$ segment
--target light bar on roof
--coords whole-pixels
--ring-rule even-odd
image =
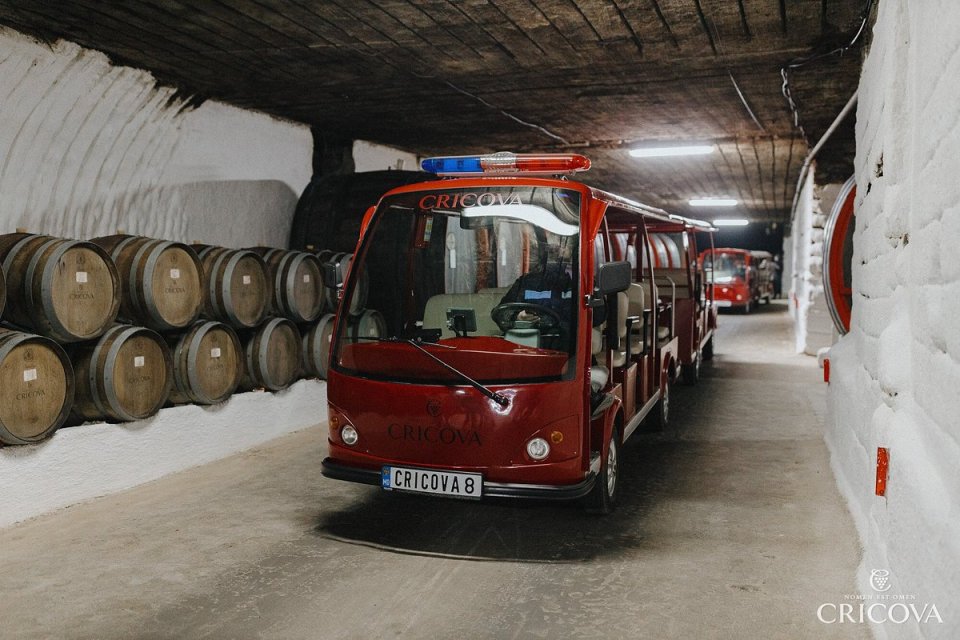
[[[517,154],[505,152],[484,155],[435,157],[424,159],[421,163],[422,170],[442,176],[501,175],[516,175],[520,174],[533,175],[552,175],[570,173],[588,170],[591,164],[589,159],[582,155],[574,154]]]

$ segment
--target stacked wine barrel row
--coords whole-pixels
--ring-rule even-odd
[[[0,442],[7,444],[24,444],[38,441],[50,436],[67,420],[75,397],[76,379],[72,365],[61,344],[71,344],[99,338],[113,324],[120,306],[120,282],[114,263],[103,249],[93,243],[18,232],[0,235],[0,262],[4,279],[3,297],[6,304],[4,319],[17,329],[0,329]]]
[[[120,282],[117,270],[109,255],[96,244],[25,233],[0,235],[0,260],[6,281],[8,302],[5,318],[15,324],[62,343],[71,343],[97,338],[111,326],[118,314],[120,302]]]
[[[330,350],[334,323],[334,313],[327,313],[315,322],[301,326],[303,346],[304,376],[326,379],[329,365]],[[366,309],[369,286],[367,274],[363,271],[353,286],[354,290],[348,311],[342,318],[347,324],[344,335],[348,339],[385,337],[385,323],[381,314],[376,310]],[[322,264],[339,265],[344,279],[349,278],[354,254],[324,250],[316,254]],[[336,312],[339,304],[338,294],[336,290],[325,288],[325,309]]]
[[[205,272],[205,299],[203,315],[209,319],[223,323],[236,330],[238,339],[238,379],[232,385],[245,390],[262,389],[277,391],[286,388],[299,377],[301,366],[301,339],[295,323],[312,320],[319,315],[323,298],[321,265],[312,254],[267,248],[233,249],[195,244]]]

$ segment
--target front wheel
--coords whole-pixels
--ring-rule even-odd
[[[619,429],[615,427],[612,433],[607,455],[603,463],[592,490],[588,497],[588,503],[587,510],[592,513],[601,514],[610,514],[615,508],[619,493],[620,477]]]

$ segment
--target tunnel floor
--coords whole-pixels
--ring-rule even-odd
[[[320,477],[319,464],[325,453],[325,428],[312,428],[233,457],[0,531],[0,636],[15,638],[764,638],[870,637],[864,625],[820,623],[817,606],[855,594],[854,579],[860,552],[852,522],[835,486],[822,436],[825,389],[814,358],[794,354],[791,323],[782,301],[748,315],[723,314],[715,354],[698,388],[674,388],[672,429],[665,433],[635,435],[623,453],[623,494],[617,513],[604,518],[585,514],[577,505],[471,503],[397,495]]]

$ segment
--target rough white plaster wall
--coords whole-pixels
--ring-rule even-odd
[[[790,311],[793,318],[797,352],[815,356],[819,350],[832,344],[834,340],[834,332],[822,285],[824,228],[830,210],[842,185],[815,185],[814,173],[811,169],[803,185],[791,226],[791,236],[785,239],[785,258],[790,260],[788,269],[789,277],[789,289]]]
[[[389,147],[357,139],[354,143],[352,151],[356,172],[384,170],[402,170],[415,171],[420,169],[417,155]]]
[[[223,404],[210,407],[187,405],[164,409],[150,420],[121,424],[90,424],[60,429],[49,439],[35,445],[0,447],[0,527],[93,498],[122,490],[248,449],[274,438],[325,422],[327,418],[326,382],[313,380],[303,380],[279,393],[252,392],[235,395]]]
[[[878,638],[960,638],[960,418],[960,179],[960,29],[960,4],[952,2],[884,2],[880,3],[871,47],[862,72],[857,117],[857,219],[853,265],[854,300],[851,332],[830,350],[832,376],[826,437],[838,483],[848,501],[865,550],[858,580],[864,594],[874,594],[867,580],[872,569],[889,569],[893,593],[912,594],[938,606],[945,622],[873,625]],[[874,496],[876,450],[882,446],[890,449],[890,471],[886,498]]]
[[[311,175],[312,139],[308,128],[213,102],[188,110],[169,88],[157,87],[150,73],[111,65],[104,55],[61,40],[50,48],[9,29],[0,30],[0,233],[22,227],[32,231],[82,238],[113,233],[117,230],[183,241],[201,240],[236,247],[262,243],[285,247],[296,201]]]

